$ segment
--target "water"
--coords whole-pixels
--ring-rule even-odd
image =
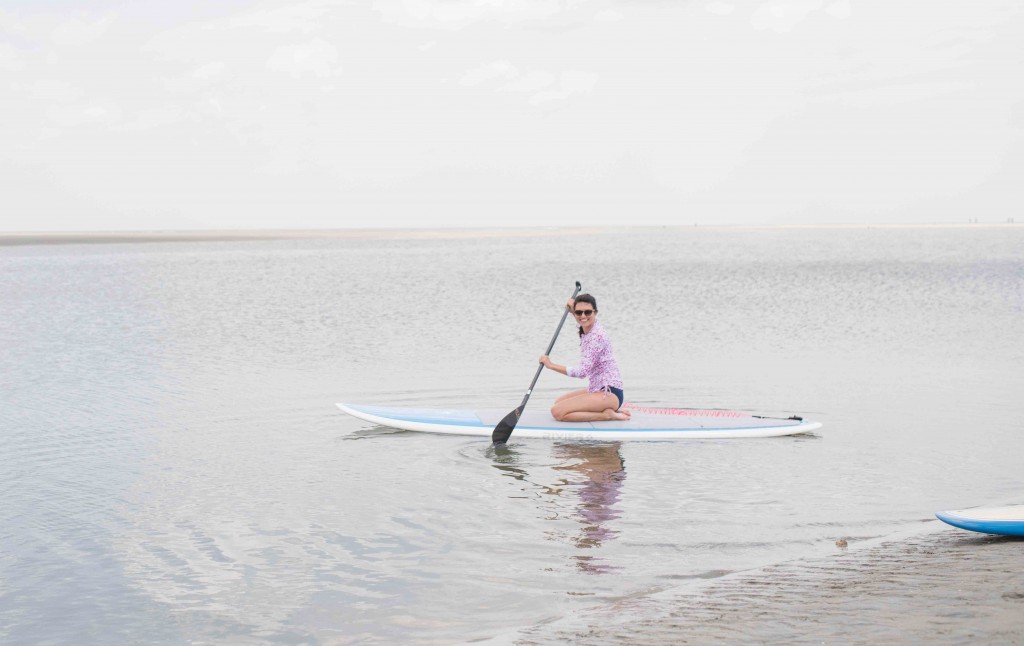
[[[854,543],[923,527],[937,509],[1024,501],[1020,471],[1024,344],[1024,228],[995,229],[619,230],[572,236],[548,235],[0,247],[0,641],[15,643],[220,642],[324,643],[505,641],[586,614],[744,570],[823,554],[841,536]],[[478,439],[396,432],[343,416],[333,402],[511,408],[518,404],[576,279],[595,295],[620,359],[629,402],[805,415],[826,425],[813,435],[763,440],[575,444],[513,438],[505,451]],[[577,383],[549,372],[542,376],[530,404],[540,408]],[[570,329],[559,340],[552,356],[571,363],[577,351]]]

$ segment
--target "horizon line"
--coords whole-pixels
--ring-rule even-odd
[[[439,227],[315,228],[303,229],[268,228],[236,229],[134,229],[112,230],[22,231],[0,231],[0,246],[31,244],[144,242],[207,241],[231,241],[330,238],[462,238],[516,236],[539,236],[597,234],[620,231],[667,230],[723,230],[806,229],[983,229],[1024,227],[1024,223],[1018,223],[1010,219],[1004,222],[930,223],[855,223],[809,224],[784,223],[772,224],[686,224],[664,225],[606,226]]]

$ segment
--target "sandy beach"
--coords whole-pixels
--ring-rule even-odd
[[[524,635],[517,643],[546,643],[554,637],[561,642],[596,644],[732,643],[955,644],[967,643],[1024,644],[1024,539],[984,535],[950,528],[935,520],[921,534],[881,539],[859,549],[855,543],[828,556],[790,562],[701,582],[688,588],[639,601],[624,602],[614,616],[587,617],[586,627]],[[652,603],[664,609],[664,617],[634,622],[627,618],[634,603],[644,604],[647,617]]]

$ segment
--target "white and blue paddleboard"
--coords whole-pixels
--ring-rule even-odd
[[[976,508],[960,510],[937,512],[936,517],[946,523],[959,528],[982,533],[1012,536],[1024,536],[1024,504],[999,507]]]
[[[515,427],[514,436],[518,438],[531,438],[597,440],[647,440],[775,437],[809,432],[821,427],[821,423],[805,420],[798,417],[786,418],[768,417],[733,411],[646,407],[627,404],[624,408],[633,416],[629,421],[560,422],[553,419],[547,410],[525,410]],[[508,414],[508,410],[474,410],[372,406],[337,403],[341,410],[357,418],[379,425],[411,431],[490,437],[496,425]]]

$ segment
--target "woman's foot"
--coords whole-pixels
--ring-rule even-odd
[[[609,420],[628,421],[631,417],[628,411],[610,409],[606,409],[605,413],[608,417]]]

